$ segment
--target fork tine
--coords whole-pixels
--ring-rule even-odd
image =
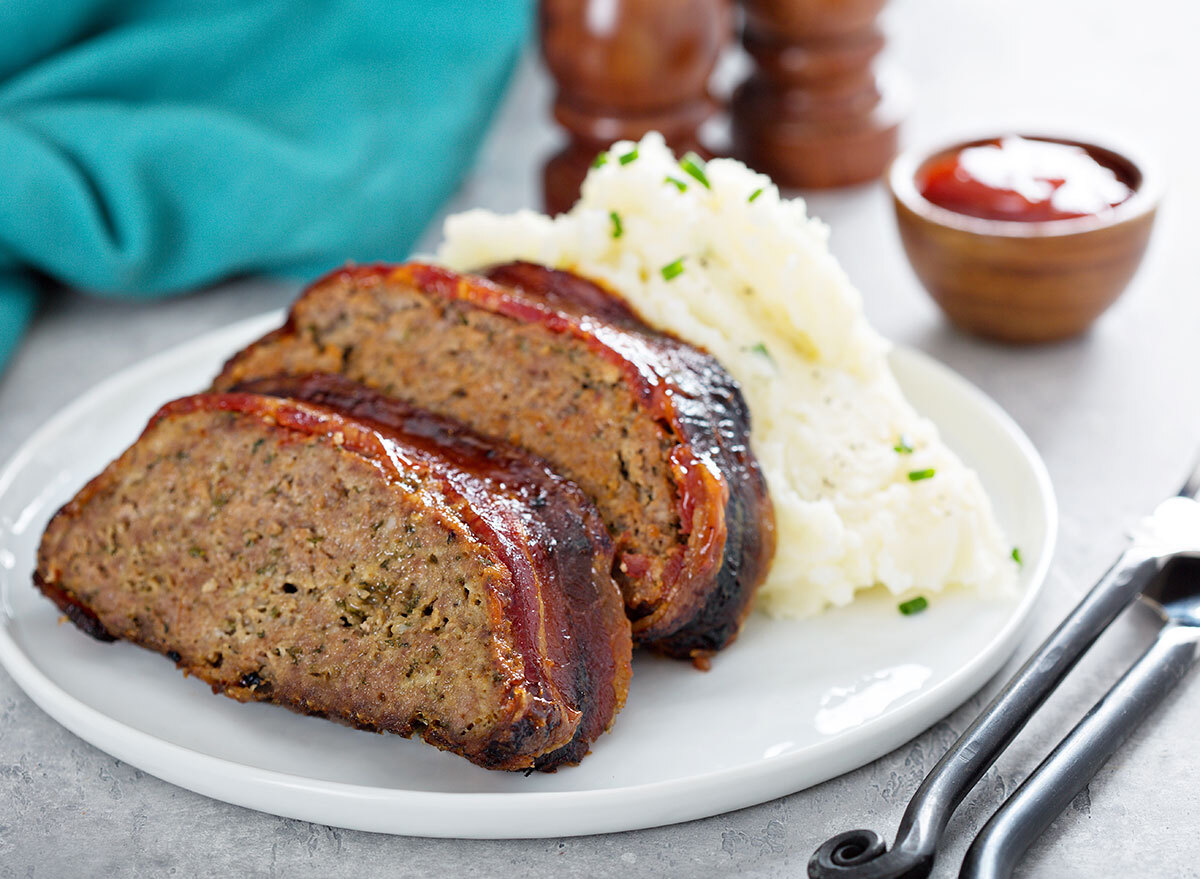
[[[1198,457],[1194,466],[1188,478],[1179,492],[1180,496],[1191,497],[1200,500],[1200,457]]]

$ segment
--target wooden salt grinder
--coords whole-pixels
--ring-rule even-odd
[[[887,0],[745,0],[744,45],[757,68],[734,94],[730,109],[734,153],[756,169],[770,174],[781,186],[797,188],[833,187],[879,178],[895,154],[901,111],[894,84],[877,80],[872,64],[885,42],[875,20]]]
[[[550,214],[567,210],[577,200],[580,185],[596,155],[618,139],[638,140],[649,131],[660,130],[676,153],[700,149],[696,130],[716,109],[706,86],[721,49],[733,35],[729,0],[541,0],[540,29],[543,57],[558,87],[553,113],[568,135],[568,144],[545,164],[543,180],[545,208]]]

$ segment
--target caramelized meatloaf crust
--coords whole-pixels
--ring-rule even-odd
[[[651,330],[616,296],[577,275],[522,263],[492,268],[488,280],[422,264],[349,267],[318,281],[296,302],[285,325],[235,356],[213,384],[225,391],[247,380],[270,375],[335,372],[463,422],[483,434],[504,439],[546,459],[593,498],[616,542],[615,575],[623,591],[636,641],[675,656],[701,658],[733,640],[774,550],[773,516],[764,480],[748,446],[749,415],[736,383],[711,356],[672,337]]]
[[[35,581],[79,627],[102,639],[126,639],[174,658],[178,665],[234,699],[266,701],[367,729],[420,737],[490,769],[549,769],[581,759],[624,702],[630,675],[630,635],[619,592],[610,575],[612,547],[599,516],[581,492],[528,454],[472,436],[463,428],[329,377],[274,390],[324,400],[325,405],[247,393],[198,395],[169,403],[155,415],[139,440],[54,516],[41,543]]]

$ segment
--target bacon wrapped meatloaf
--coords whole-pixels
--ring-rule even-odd
[[[237,700],[264,700],[366,729],[413,735],[491,769],[549,769],[581,759],[624,702],[630,676],[630,628],[611,571],[613,546],[595,509],[579,490],[532,456],[335,377],[260,383],[259,393],[202,394],[168,403],[154,416],[139,440],[54,516],[42,538],[35,581],[79,627],[102,639],[126,639],[169,656],[183,669]]]
[[[749,414],[735,381],[711,355],[645,325],[617,296],[578,276],[525,263],[492,267],[485,279],[419,263],[347,267],[317,282],[294,304],[286,324],[235,356],[216,380],[214,390],[228,390],[245,381],[278,374],[338,373],[531,451],[581,487],[597,506],[616,544],[614,575],[622,590],[636,641],[671,655],[701,660],[734,639],[774,551],[773,515],[765,483],[749,447]]]

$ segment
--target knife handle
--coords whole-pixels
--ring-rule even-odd
[[[1170,623],[1163,628],[1155,642],[1064,739],[988,821],[967,852],[958,879],[1006,879],[1029,846],[1063,810],[1140,723],[1193,666],[1200,643],[1200,628]]]
[[[936,847],[954,810],[1101,633],[1161,570],[1163,556],[1135,544],[1129,548],[1026,662],[939,761],[920,786],[904,813],[893,847],[889,851],[878,834],[869,830],[849,831],[828,839],[812,856],[807,867],[810,879],[924,879],[932,869]]]

